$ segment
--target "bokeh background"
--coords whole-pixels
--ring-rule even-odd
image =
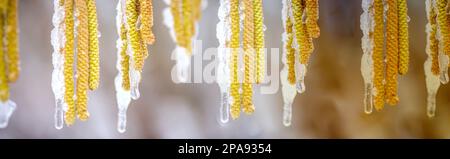
[[[20,26],[21,76],[17,83],[11,85],[11,98],[19,107],[13,115],[7,128],[0,130],[0,138],[450,138],[450,118],[449,101],[450,88],[443,86],[439,92],[437,102],[437,115],[433,120],[426,117],[426,93],[423,66],[426,57],[425,50],[426,36],[425,31],[426,17],[424,1],[409,0],[411,57],[409,74],[399,77],[399,86],[400,104],[394,107],[387,106],[385,110],[369,115],[363,114],[363,82],[360,71],[360,61],[362,53],[360,46],[361,32],[359,28],[359,19],[361,12],[361,0],[320,0],[320,24],[322,32],[321,37],[315,41],[316,51],[312,57],[306,82],[308,92],[297,96],[294,105],[293,124],[290,128],[282,126],[282,100],[281,91],[272,95],[254,94],[254,100],[257,110],[253,116],[243,115],[240,119],[224,125],[218,123],[218,114],[220,98],[219,87],[215,84],[174,84],[170,72],[175,63],[170,57],[174,44],[169,35],[169,31],[163,24],[162,11],[168,6],[161,0],[154,0],[156,43],[149,48],[151,54],[145,65],[141,87],[141,98],[133,102],[128,110],[128,128],[126,133],[121,134],[116,131],[117,111],[113,79],[116,75],[116,40],[118,36],[115,25],[116,8],[117,0],[97,0],[101,53],[101,84],[98,90],[90,93],[89,108],[92,117],[86,122],[78,122],[73,126],[58,130],[54,129],[54,97],[50,85],[52,72],[50,34],[52,28],[53,0],[20,0],[19,10]],[[280,48],[282,30],[281,11],[281,0],[264,0],[264,9],[266,29],[266,44],[268,48]],[[218,43],[216,37],[217,10],[219,6],[219,0],[208,0],[208,7],[204,10],[200,25],[199,39],[203,40],[203,49],[217,47]]]

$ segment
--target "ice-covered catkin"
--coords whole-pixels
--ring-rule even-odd
[[[141,26],[140,31],[141,29],[141,34],[142,38],[146,44],[153,44],[155,40],[155,39],[154,35],[152,31],[153,23],[153,9],[152,0],[139,0],[140,14],[141,22]]]
[[[220,0],[220,5],[218,11],[218,15],[219,21],[216,26],[216,36],[219,42],[218,51],[218,56],[219,62],[217,70],[217,82],[219,86],[221,95],[220,104],[219,115],[221,123],[228,123],[230,116],[230,94],[229,90],[230,84],[230,78],[229,74],[230,70],[229,65],[230,60],[229,59],[229,50],[227,44],[229,44],[230,36],[230,30],[231,24],[230,26],[229,11],[229,0]]]
[[[431,59],[431,71],[434,75],[438,76],[440,74],[439,55],[439,42],[437,39],[437,22],[436,20],[437,16],[437,12],[434,7],[430,6],[427,11],[427,17],[428,21],[427,30],[427,51]],[[429,4],[427,5],[431,5],[433,0],[427,0]]]
[[[5,102],[9,99],[9,92],[8,79],[6,67],[5,56],[4,42],[4,38],[0,38],[0,102],[4,103]],[[5,23],[4,24],[5,12],[6,6],[1,3],[3,2],[0,2],[0,37],[3,37],[4,33]]]
[[[231,87],[230,85],[231,91],[230,93],[232,97],[231,109],[230,112],[232,119],[236,119],[239,118],[240,114],[241,106],[241,98],[239,90],[240,89],[240,85],[238,77],[238,59],[239,49],[240,41],[239,43],[240,31],[239,0],[230,0],[230,6],[231,28],[231,35],[230,46],[232,50],[231,61],[231,65],[230,69],[231,75]]]
[[[309,36],[312,38],[318,38],[320,35],[320,29],[318,24],[319,14],[319,0],[306,0],[306,13],[307,19],[306,17],[306,22],[308,29]]]
[[[362,76],[364,80],[364,112],[367,114],[371,114],[373,111],[373,62],[372,58],[373,50],[373,31],[374,27],[373,23],[374,19],[373,12],[374,14],[373,5],[373,0],[363,0],[362,3],[363,14],[361,16],[360,23],[360,27],[362,31],[363,35],[362,39],[362,45],[363,55],[361,59],[361,70]]]
[[[301,43],[299,44],[300,48],[300,63],[306,65],[307,65],[310,57],[314,49],[313,43],[311,35],[316,34],[318,34],[316,29],[316,33],[310,33],[310,23],[308,23],[308,17],[304,23],[302,20],[302,24],[300,27],[298,31],[300,31],[302,35],[300,38]],[[306,17],[310,16],[310,14],[314,14],[312,10],[314,9],[311,9],[316,7],[316,6],[309,4],[311,6],[308,6],[308,0],[302,0],[302,9],[300,10],[303,10],[302,15],[306,15]],[[312,15],[314,19],[314,15]],[[303,16],[302,19],[304,19]],[[314,21],[317,22],[317,20]]]
[[[399,30],[399,38],[398,42],[399,48],[399,73],[400,75],[404,75],[408,72],[409,62],[409,34],[408,19],[409,19],[408,15],[407,0],[397,0],[398,10],[398,18],[399,22],[398,26]]]
[[[182,0],[171,0],[170,7],[171,12],[173,19],[173,25],[175,32],[176,39],[177,45],[182,46],[186,46],[183,44],[184,30],[184,29],[182,25],[183,23],[183,21],[181,17],[181,6]]]
[[[253,6],[254,14],[254,26],[255,36],[254,34],[255,41],[254,39],[255,45],[254,44],[255,49],[256,59],[255,58],[256,64],[256,72],[255,70],[256,78],[256,83],[259,84],[263,82],[265,74],[265,57],[264,53],[265,45],[264,26],[263,9],[263,4],[262,0],[254,0],[254,8]]]
[[[303,24],[302,28],[302,33],[303,35],[301,40],[300,51],[300,63],[306,65],[307,65],[310,57],[314,49],[312,38],[311,38],[309,33],[308,32],[308,28],[306,24]]]
[[[65,91],[65,96],[64,98],[68,108],[65,115],[65,120],[67,125],[72,125],[75,121],[76,109],[75,111],[74,90],[74,77],[73,73],[74,53],[74,12],[73,14],[74,6],[74,0],[64,0],[64,5],[65,15],[64,19],[65,29],[65,36],[64,59],[65,59],[64,64],[64,69]]]
[[[252,99],[253,93],[252,78],[253,62],[254,56],[253,58],[254,52],[254,23],[253,0],[243,0],[244,8],[244,21],[243,36],[244,58],[244,81],[242,85],[243,92],[242,95],[242,101],[243,111],[248,114],[254,113],[254,107]]]
[[[141,35],[142,35],[141,31],[142,30],[138,29],[138,32],[140,44],[140,49],[142,50],[140,50],[142,57],[142,63],[144,66],[144,62],[147,58],[149,54],[148,52],[147,45],[143,39]]]
[[[88,54],[89,56],[89,88],[90,90],[94,90],[98,88],[100,77],[100,72],[99,63],[100,65],[99,55],[98,26],[97,13],[96,8],[96,4],[95,0],[87,0],[87,8],[88,20],[89,48]]]
[[[54,125],[56,129],[62,129],[64,124],[64,108],[65,104],[64,97],[65,92],[64,91],[65,87],[63,70],[64,60],[63,56],[64,44],[63,37],[64,39],[64,4],[63,0],[54,0],[54,10],[52,23],[54,27],[51,32],[51,43],[53,47],[52,60],[53,67],[51,85],[52,89],[55,99],[55,110],[54,117],[55,125]]]
[[[294,37],[293,28],[293,24],[290,16],[287,16],[286,25],[286,29],[287,37],[286,42],[287,42],[286,46],[287,56],[286,54],[288,69],[288,79],[289,83],[293,85],[296,84],[296,80],[295,63],[295,55],[296,51],[293,46]]]
[[[450,27],[448,24],[448,19],[447,6],[448,0],[436,0],[437,10],[437,20],[439,27],[441,38],[440,40],[443,42],[443,47],[444,53],[448,56],[450,56]]]
[[[201,16],[202,6],[202,0],[193,0],[193,19],[196,21],[200,20]]]
[[[193,35],[194,26],[193,11],[193,7],[192,0],[182,0],[182,10],[181,12],[182,14],[184,34],[182,39],[183,39],[184,48],[186,48],[188,54],[191,55],[192,53],[192,41],[191,39]]]
[[[88,53],[89,49],[89,39],[88,22],[88,18],[87,5],[86,0],[75,0],[75,4],[77,15],[78,24],[77,27],[77,72],[76,95],[76,107],[78,118],[83,121],[87,120],[89,116],[87,110],[87,97],[88,99],[87,93],[89,86],[89,57]]]
[[[305,48],[305,42],[304,40],[306,39],[304,29],[303,19],[304,9],[303,5],[302,0],[292,0],[292,4],[294,24],[295,33],[296,41],[300,48],[300,62],[304,61],[302,57],[301,57],[304,53],[304,51],[301,51],[302,50]]]
[[[132,59],[134,66],[136,70],[142,71],[144,63],[143,56],[141,50],[141,44],[139,40],[140,38],[140,34],[139,36],[137,28],[138,14],[139,16],[137,9],[138,9],[138,5],[137,0],[127,0],[126,3],[126,17],[127,23],[126,21],[128,33],[127,31],[127,33],[128,41],[132,51],[132,55],[133,59]]]
[[[397,0],[389,0],[385,2],[387,2],[388,8],[387,12],[386,29],[386,83],[385,88],[386,98],[386,102],[391,105],[397,105],[399,100],[397,93],[398,78],[399,46],[399,26],[398,11]]]
[[[384,9],[383,0],[374,0],[374,18],[375,22],[374,31],[374,47],[373,51],[374,73],[374,84],[375,90],[374,101],[374,105],[375,109],[379,110],[383,109],[384,105],[385,98],[384,95],[385,95],[384,88],[384,56],[383,52],[384,44]]]
[[[17,6],[17,0],[8,0],[8,3],[6,15],[6,26],[5,30],[6,42],[6,55],[5,59],[7,63],[7,67],[8,79],[9,82],[15,82],[18,78],[20,70],[19,64],[20,64],[19,56],[18,39],[18,27]]]
[[[122,41],[122,43],[120,51],[121,51],[120,54],[122,58],[121,59],[120,64],[121,62],[122,81],[122,86],[124,90],[130,90],[130,77],[129,79],[130,63],[129,65],[130,58],[128,54],[127,56],[127,49],[128,45],[127,40],[127,33],[126,29],[125,24],[122,23],[121,25],[120,32],[120,38]]]
[[[437,12],[434,6],[434,0],[426,0],[426,7],[428,23],[426,27],[427,38],[427,44],[426,51],[428,58],[424,65],[424,69],[426,80],[426,84],[428,97],[427,98],[427,115],[430,117],[434,117],[436,108],[436,95],[439,88],[441,84],[439,67],[440,67],[438,59],[439,50],[438,46],[439,42],[437,39],[437,22],[436,20],[437,16]]]

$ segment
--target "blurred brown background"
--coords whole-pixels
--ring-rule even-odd
[[[214,84],[174,84],[171,79],[170,72],[175,63],[170,57],[174,44],[170,38],[168,30],[163,24],[162,10],[168,6],[161,0],[154,0],[156,43],[150,47],[151,54],[145,65],[141,87],[141,98],[133,102],[128,110],[128,128],[126,134],[121,134],[116,131],[117,111],[113,81],[116,74],[116,42],[117,36],[115,22],[117,0],[97,0],[101,36],[100,40],[101,52],[101,84],[98,90],[90,93],[89,108],[92,117],[86,122],[78,122],[72,127],[56,130],[53,125],[54,109],[54,97],[50,87],[52,67],[51,60],[52,48],[50,42],[50,32],[52,28],[53,0],[20,0],[20,44],[22,73],[19,81],[11,86],[12,99],[17,103],[18,107],[6,129],[0,129],[0,138],[446,138],[450,137],[450,101],[447,97],[450,90],[446,85],[442,87],[437,100],[437,117],[429,120],[426,115],[426,93],[423,66],[426,57],[425,50],[426,37],[425,32],[426,17],[424,1],[409,0],[411,57],[409,74],[399,78],[400,105],[393,107],[387,106],[385,110],[369,115],[363,114],[363,82],[360,71],[360,63],[362,52],[360,46],[361,32],[359,28],[359,19],[361,12],[361,0],[320,0],[320,24],[322,32],[321,37],[315,41],[316,48],[306,80],[307,93],[297,97],[294,104],[293,125],[287,128],[282,125],[282,101],[281,92],[274,95],[265,95],[255,94],[254,100],[258,111],[252,116],[244,116],[223,126],[218,121],[218,114],[220,98],[218,85]],[[281,18],[281,0],[264,0],[264,8],[266,31],[266,44],[268,48],[280,48],[281,44],[282,25]],[[218,46],[215,33],[219,0],[208,0],[208,6],[204,11],[200,26],[199,39],[203,40],[204,49]]]

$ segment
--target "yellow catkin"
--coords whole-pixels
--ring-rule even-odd
[[[143,39],[141,32],[141,30],[140,29],[136,30],[138,31],[140,46],[140,50],[142,57],[142,64],[144,64],[144,62],[147,58],[149,54],[148,52],[147,45]]]
[[[444,43],[443,48],[445,54],[449,56],[450,56],[450,27],[448,24],[447,5],[448,1],[446,0],[436,0],[437,4],[437,15],[438,13],[437,21],[439,26],[441,38],[440,40]]]
[[[20,64],[19,58],[18,43],[18,32],[17,27],[18,29],[17,12],[17,0],[8,0],[8,4],[6,16],[6,26],[5,30],[6,38],[6,56],[7,68],[8,78],[9,82],[15,82],[18,78],[20,70],[19,64]]]
[[[239,0],[231,0],[230,4],[231,26],[231,36],[230,47],[232,48],[231,63],[231,87],[230,85],[231,90],[230,94],[231,94],[233,100],[231,104],[231,109],[230,113],[233,120],[239,118],[240,114],[241,106],[241,98],[239,90],[240,89],[240,85],[238,77],[238,55],[239,51],[238,50],[240,42],[239,41],[240,26],[239,7]]]
[[[129,64],[130,57],[127,54],[128,43],[127,42],[127,33],[126,29],[125,24],[122,24],[120,30],[121,32],[120,37],[122,41],[121,51],[120,54],[122,58],[120,64],[121,62],[122,82],[122,86],[124,90],[130,90],[130,86],[129,69],[130,65]]]
[[[89,43],[89,53],[88,51],[89,57],[89,88],[90,90],[94,90],[98,88],[100,77],[100,70],[99,66],[100,62],[99,57],[99,50],[98,31],[98,27],[97,16],[96,5],[95,0],[87,0],[87,7],[88,21]]]
[[[302,0],[292,0],[292,7],[293,11],[294,23],[295,34],[297,45],[299,45],[299,47],[304,48],[305,43],[304,42],[305,36],[304,32],[303,15],[304,11],[303,4]],[[300,55],[300,60],[301,62],[304,61],[302,57]],[[303,54],[303,51],[300,51],[301,55]]]
[[[264,39],[264,34],[263,13],[263,7],[262,0],[254,0],[254,8],[253,6],[254,12],[254,18],[255,22],[254,23],[255,27],[254,28],[255,34],[254,38],[255,46],[254,44],[256,55],[256,60],[255,58],[256,64],[256,83],[259,84],[264,80],[265,72],[265,67],[264,63],[265,59],[264,50],[265,46]]]
[[[182,14],[184,34],[182,40],[183,38],[183,43],[185,48],[186,48],[188,54],[191,55],[192,53],[192,48],[191,43],[192,45],[192,40],[191,40],[193,35],[194,25],[193,13],[193,9],[192,0],[182,0]]]
[[[296,82],[295,62],[295,54],[296,52],[294,47],[293,46],[294,37],[293,32],[293,24],[290,17],[288,15],[286,23],[287,40],[286,49],[287,53],[286,58],[287,58],[288,74],[288,80],[290,84],[294,85]]]
[[[126,16],[128,27],[127,26],[128,31],[128,35],[127,36],[129,40],[128,40],[132,51],[133,63],[136,70],[142,71],[144,63],[143,55],[142,54],[141,49],[140,36],[137,29],[138,11],[137,13],[138,5],[137,0],[127,0],[126,3]]]
[[[310,37],[314,38],[318,38],[320,35],[320,29],[318,24],[319,14],[319,0],[306,0],[306,14],[307,16],[306,21],[308,29],[308,34],[309,32]]]
[[[407,11],[408,13],[407,4],[407,0],[398,0],[398,4],[399,30],[399,74],[404,75],[408,72],[409,62],[409,33],[408,20],[408,16]]]
[[[431,10],[429,10],[428,17],[427,16],[428,20],[430,26],[428,35],[427,39],[429,55],[430,53],[432,60],[432,65],[431,70],[434,75],[438,76],[440,73],[439,56],[438,58],[439,52],[439,42],[437,39],[437,23],[436,19],[437,17],[437,13],[434,7],[431,7]]]
[[[170,9],[173,17],[175,34],[176,38],[177,45],[181,46],[185,46],[185,44],[183,44],[184,33],[184,29],[182,25],[183,23],[181,16],[181,0],[171,0]]]
[[[4,0],[0,1],[0,11],[2,12],[2,16],[4,14],[6,14],[6,10],[8,5],[8,0]],[[4,17],[3,17],[1,18],[6,18]]]
[[[244,16],[245,14],[244,23],[243,37],[244,57],[244,81],[242,85],[243,92],[242,95],[242,101],[243,111],[248,114],[252,114],[255,110],[252,99],[253,95],[252,76],[253,69],[254,43],[254,21],[253,0],[244,0]]]
[[[4,47],[4,38],[0,38],[0,102],[6,102],[9,98],[9,90],[7,72],[6,67]],[[4,32],[5,25],[4,20],[6,15],[5,14],[6,7],[1,1],[0,4],[0,37],[3,37],[5,33]]]
[[[140,8],[141,28],[140,28],[142,36],[142,38],[146,44],[153,44],[155,40],[154,34],[153,33],[151,29],[153,25],[153,9],[152,0],[139,0]]]
[[[73,73],[74,53],[74,16],[73,14],[74,4],[73,0],[65,0],[64,2],[65,16],[64,20],[65,28],[65,38],[66,38],[64,50],[64,57],[65,61],[64,64],[64,68],[65,92],[65,100],[68,109],[65,115],[65,120],[67,125],[72,125],[75,121],[75,105],[73,97],[74,97],[74,77]]]
[[[384,16],[384,9],[383,0],[374,0],[374,17],[375,21],[374,34],[374,48],[373,52],[374,76],[374,86],[376,91],[374,101],[374,105],[377,110],[379,110],[383,109],[384,105],[385,98],[384,95],[385,95],[384,90],[384,59],[383,55],[384,35],[384,24],[383,20]]]
[[[387,3],[389,9],[387,11],[386,34],[386,61],[387,59],[386,66],[386,83],[385,88],[386,98],[386,102],[391,105],[397,105],[399,100],[397,93],[398,78],[399,50],[399,21],[397,0],[388,0]]]
[[[89,47],[89,39],[88,22],[88,18],[87,5],[86,0],[75,0],[75,6],[78,14],[77,18],[78,22],[77,29],[77,72],[76,95],[76,107],[78,118],[83,121],[87,120],[89,116],[87,109],[87,97],[88,99],[87,93],[89,86],[89,53],[88,55]]]
[[[193,16],[195,21],[199,21],[201,17],[202,4],[202,0],[193,0]]]
[[[311,55],[313,53],[314,47],[312,39],[310,36],[309,31],[308,33],[308,28],[306,24],[303,24],[302,29],[303,38],[301,40],[300,51],[301,49],[300,59],[300,63],[306,65],[307,65]]]

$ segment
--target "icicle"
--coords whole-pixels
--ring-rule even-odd
[[[16,103],[10,100],[9,100],[5,102],[0,102],[0,128],[4,128],[7,127],[9,120],[14,111],[15,111],[16,107]]]
[[[64,16],[64,7],[59,4],[61,4],[60,0],[54,0],[54,13],[52,21],[54,28],[51,33],[51,42],[54,51],[52,57],[53,55],[52,61],[54,69],[52,73],[52,84],[51,82],[53,92],[55,97],[55,114],[54,118],[55,122],[55,129],[62,129],[64,124],[64,110],[66,106],[64,99],[64,82],[63,68],[64,62],[64,57],[61,51],[64,47],[65,40],[64,39],[64,30],[63,26]]]
[[[373,43],[373,39],[369,36],[373,33],[374,25],[373,12],[372,8],[373,0],[363,0],[362,7],[364,12],[361,16],[361,29],[363,33],[362,42],[362,48],[364,53],[363,54],[361,62],[361,70],[365,85],[364,108],[365,113],[370,114],[373,110],[373,66],[372,57]]]
[[[230,79],[229,80],[230,75],[229,60],[228,62],[229,54],[229,49],[227,49],[227,41],[229,41],[231,32],[229,16],[229,0],[220,0],[220,6],[218,12],[219,22],[217,25],[217,31],[216,35],[219,41],[218,53],[218,57],[219,61],[217,75],[217,82],[220,88],[221,95],[220,110],[219,109],[220,115],[220,121],[223,123],[228,123],[230,116],[230,97],[229,93]]]
[[[428,117],[433,117],[435,116],[436,104],[436,95],[441,83],[440,82],[439,75],[437,75],[433,74],[431,67],[432,63],[432,59],[429,57],[426,61],[424,66],[426,79],[426,84],[428,96],[427,99],[427,113]]]
[[[140,96],[139,88],[139,84],[141,79],[141,72],[135,69],[130,69],[130,83],[131,97],[133,100],[137,100]]]
[[[127,120],[126,114],[128,107],[131,101],[131,95],[130,91],[127,91],[123,89],[122,84],[122,77],[121,72],[116,76],[115,81],[116,95],[118,107],[118,125],[117,129],[120,133],[124,133],[126,130],[126,118]]]
[[[54,70],[52,74],[52,87],[55,98],[55,114],[54,118],[55,122],[55,128],[58,129],[62,129],[64,124],[64,111],[67,109],[67,105],[65,104],[64,97],[64,86],[63,65],[63,55],[57,52],[53,53],[53,58]]]
[[[286,65],[285,66],[281,72],[280,75],[282,86],[282,92],[284,105],[283,108],[283,122],[284,126],[289,126],[291,125],[292,115],[292,105],[294,100],[297,93],[297,91],[295,85],[290,84],[288,80],[288,71]]]
[[[297,93],[295,86],[290,84],[287,79],[287,71],[286,66],[281,72],[281,76],[280,74],[282,85],[282,92],[284,105],[283,106],[283,122],[284,126],[289,126],[291,125],[292,115],[292,105],[294,100]]]

